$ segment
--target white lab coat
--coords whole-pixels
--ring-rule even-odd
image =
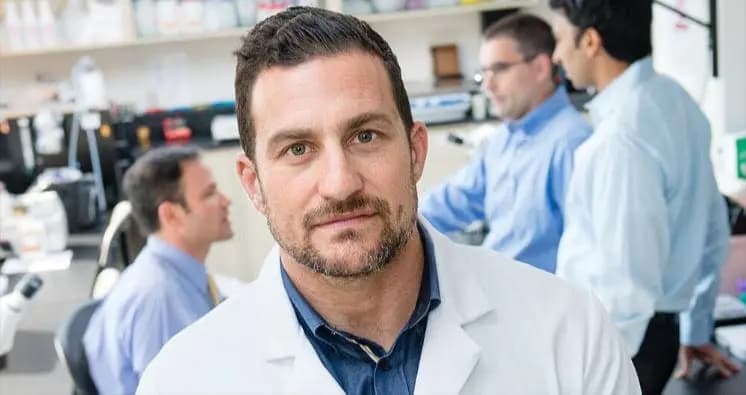
[[[426,224],[433,241],[442,303],[430,313],[415,386],[414,394],[542,394],[595,395],[640,394],[638,380],[629,356],[616,330],[610,323],[599,302],[589,294],[565,284],[562,280],[526,265],[514,262],[487,249],[455,244]],[[259,278],[172,339],[145,370],[137,395],[166,394],[344,394],[342,390],[321,362],[298,322],[281,280],[279,254],[276,246],[266,259]]]

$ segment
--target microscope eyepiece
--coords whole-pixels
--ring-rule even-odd
[[[16,286],[15,291],[20,293],[25,299],[30,299],[36,294],[43,284],[42,280],[39,276],[34,274],[25,276]]]

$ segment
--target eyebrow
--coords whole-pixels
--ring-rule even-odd
[[[284,129],[277,132],[271,137],[269,141],[267,146],[271,149],[277,145],[284,141],[291,140],[299,140],[308,139],[314,134],[312,130],[308,128],[300,128],[298,129]]]
[[[271,149],[282,142],[290,140],[302,140],[309,139],[315,134],[313,130],[309,128],[291,128],[289,129],[282,129],[275,133],[269,140],[267,146]],[[370,122],[379,121],[390,125],[393,123],[386,114],[375,112],[366,112],[357,115],[349,119],[344,122],[344,130],[353,130],[361,127]]]
[[[345,122],[345,129],[348,130],[357,129],[370,122],[376,121],[380,121],[390,125],[393,123],[387,115],[383,113],[373,112],[366,112],[358,115],[350,119]]]

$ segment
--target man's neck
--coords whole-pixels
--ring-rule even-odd
[[[176,248],[195,258],[200,263],[204,264],[205,261],[211,245],[202,245],[199,243],[189,242],[180,237],[170,232],[167,232],[162,230],[162,231],[156,233],[156,236]]]
[[[616,60],[608,56],[598,58],[593,77],[593,85],[599,92],[602,91],[629,68],[630,64],[626,62]]]
[[[351,279],[331,278],[312,271],[305,266],[295,262],[288,254],[281,252],[283,266],[296,288],[323,319],[334,328],[375,342],[387,350],[391,349],[400,332],[409,321],[417,303],[424,269],[424,251],[418,229],[415,228],[410,239],[398,256],[391,261],[383,270],[361,278]]]

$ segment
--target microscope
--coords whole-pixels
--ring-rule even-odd
[[[42,286],[43,282],[38,275],[26,275],[20,281],[11,293],[0,297],[0,370],[4,368],[7,362],[7,356],[13,346],[14,339],[18,324],[25,312],[26,306]]]

